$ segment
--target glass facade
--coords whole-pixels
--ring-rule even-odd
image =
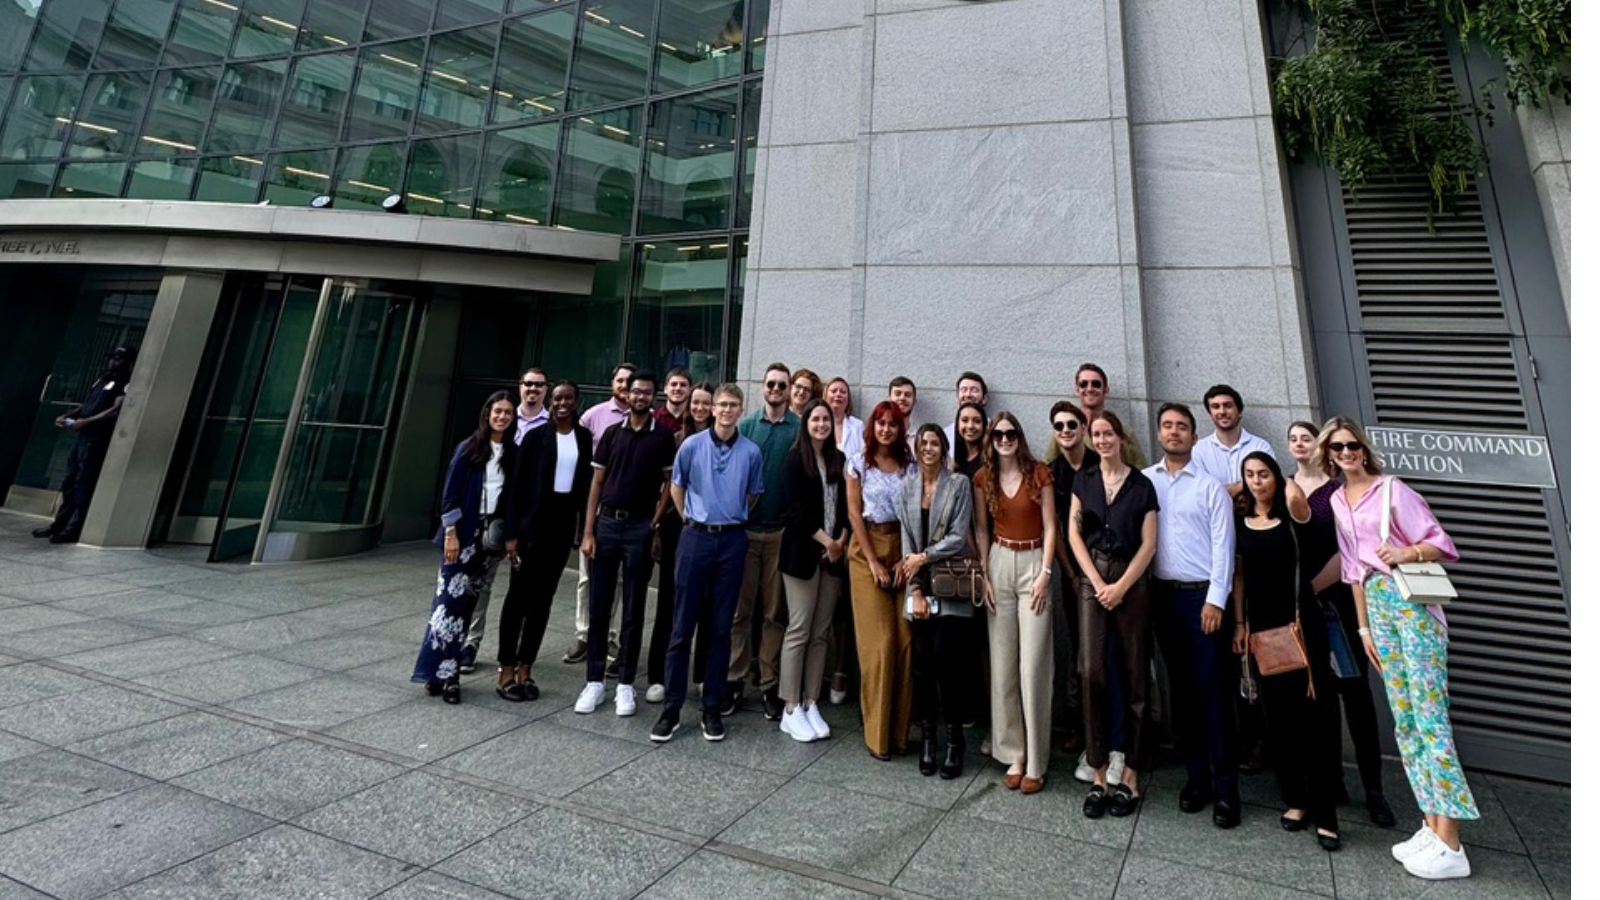
[[[0,5],[0,197],[114,197],[301,205],[328,194],[337,208],[378,211],[382,198],[400,193],[410,214],[452,216],[610,232],[624,238],[618,260],[600,266],[592,298],[538,298],[521,344],[555,375],[600,388],[622,357],[656,369],[683,364],[699,378],[718,380],[732,370],[769,0],[18,0]]]

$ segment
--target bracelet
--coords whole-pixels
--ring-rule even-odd
[[[1421,547],[1413,546],[1410,548],[1414,553],[1416,557],[1416,562],[1420,563],[1423,561],[1423,557],[1420,548]]]
[[[1371,635],[1370,628],[1364,627],[1359,627],[1358,630],[1358,635],[1363,637],[1367,637]]]

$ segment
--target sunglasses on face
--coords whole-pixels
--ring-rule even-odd
[[[1077,382],[1077,387],[1081,389],[1100,389],[1104,386],[1103,381],[1099,380],[1083,379]]]
[[[770,390],[786,390],[789,386],[787,382],[770,380],[765,383],[766,388]]]
[[[521,386],[526,388],[541,389],[546,388],[547,381],[521,380]]]
[[[992,439],[995,443],[1016,441],[1017,437],[1017,432],[1013,429],[997,430],[992,432]]]
[[[1363,449],[1362,443],[1356,442],[1341,442],[1333,441],[1328,443],[1328,447],[1332,452],[1337,453],[1348,451],[1355,452]]]
[[[1074,432],[1078,430],[1080,426],[1077,420],[1069,418],[1070,419],[1062,421],[1060,420],[1053,422],[1053,427],[1056,432]]]

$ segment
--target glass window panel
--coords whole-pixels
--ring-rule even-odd
[[[346,148],[341,158],[334,193],[337,208],[364,208],[379,209],[382,200],[389,195],[400,193],[405,169],[406,147],[404,141]]]
[[[727,346],[724,372],[731,373],[737,371],[742,323],[742,307],[749,247],[749,237],[740,236],[735,238],[736,257],[734,263],[733,285],[729,295],[727,339]]]
[[[743,63],[743,0],[665,0],[661,4],[660,24],[656,46],[656,90],[671,90],[694,86],[741,74]]]
[[[107,69],[145,67],[153,66],[161,52],[162,44],[166,39],[177,0],[118,0],[107,27],[94,63],[96,68]]]
[[[221,72],[219,67],[162,70],[157,76],[150,112],[135,153],[145,155],[169,155],[197,150],[207,121],[210,116]]]
[[[540,225],[549,223],[549,211],[560,132],[560,124],[552,122],[489,133],[483,166],[484,170],[476,215],[480,218]]]
[[[407,212],[463,218],[471,215],[480,140],[480,133],[431,139],[413,142],[406,190]]]
[[[738,124],[738,88],[727,88],[652,103],[640,228],[641,233],[678,232],[728,228],[735,183]]]
[[[128,187],[123,196],[139,199],[172,200],[188,200],[196,171],[197,159],[176,159],[172,160],[147,160],[134,163]]]
[[[119,196],[123,179],[127,166],[125,162],[110,163],[75,163],[62,166],[56,187],[52,193],[52,197],[89,198],[110,198]]]
[[[329,193],[334,151],[330,149],[297,151],[274,154],[268,163],[265,197],[275,204],[287,206],[308,206],[312,198]]]
[[[378,0],[374,3],[365,31],[365,39],[371,41],[422,34],[428,30],[432,19],[433,3],[428,0]]]
[[[567,2],[570,0],[510,0],[508,12],[513,14],[541,9]]]
[[[18,163],[0,164],[0,199],[18,199],[41,198],[48,196],[55,168],[54,162],[48,163]]]
[[[78,120],[72,133],[70,155],[76,157],[101,157],[123,155],[131,151],[149,91],[149,74],[140,72],[97,75],[89,79],[87,89],[78,108]]]
[[[352,46],[361,40],[363,22],[366,16],[368,0],[317,0],[308,4],[305,18],[297,43],[299,50],[313,50]]]
[[[506,24],[501,50],[495,93],[494,122],[501,123],[543,116],[558,112],[563,107],[566,76],[573,36],[575,12],[572,7],[522,18]]]
[[[165,65],[217,61],[224,56],[230,43],[238,14],[237,5],[211,0],[181,0],[176,23],[164,56]]]
[[[235,37],[232,54],[235,58],[286,54],[293,49],[299,30],[298,26],[304,10],[305,0],[245,0],[241,12],[242,19]]]
[[[493,70],[497,27],[485,27],[434,36],[430,46],[424,86],[417,124],[418,131],[432,131],[479,127],[483,126]]]
[[[202,161],[194,199],[198,200],[222,202],[254,202],[257,198],[264,165],[263,159],[239,155],[235,156],[209,158]]]
[[[408,134],[416,105],[423,57],[422,40],[413,40],[365,48],[361,55],[361,70],[349,113],[346,140],[355,141],[373,138],[402,136]]]
[[[622,310],[627,284],[627,275],[633,247],[623,242],[618,261],[601,263],[596,266],[593,289],[590,297],[553,296],[547,301],[538,357],[541,367],[553,378],[573,380],[582,384],[606,384],[616,363],[621,361]]]
[[[0,76],[0,112],[3,112],[10,95],[10,91],[14,78],[8,75]]]
[[[728,275],[729,246],[726,238],[639,244],[633,286],[632,316],[627,357],[660,373],[680,366],[689,369],[692,382],[718,382],[722,363],[722,332]]]
[[[9,0],[0,7],[6,10],[4,28],[0,28],[0,70],[8,70],[15,69],[21,61],[26,44],[33,31],[36,18],[43,0]]]
[[[743,155],[743,165],[738,202],[737,227],[749,227],[750,223],[759,127],[763,81],[754,80],[746,84],[741,133],[741,144]]]
[[[286,63],[280,60],[228,65],[224,70],[216,95],[216,110],[211,129],[206,139],[206,149],[213,152],[252,153],[265,149],[274,115],[275,102],[283,90]]]
[[[440,29],[480,23],[499,16],[502,12],[503,0],[439,0],[437,19],[434,27]]]
[[[0,158],[14,160],[30,158],[55,158],[59,156],[70,125],[73,121],[84,81],[83,76],[34,76],[20,79],[15,89],[15,98],[6,117],[4,131],[0,135]]]
[[[653,4],[650,0],[584,0],[579,25],[578,46],[573,66],[568,109],[577,110],[640,97],[645,94],[650,56],[647,36],[651,28]]]
[[[287,147],[330,143],[336,141],[355,69],[355,51],[342,53],[301,56],[296,63],[281,109],[279,127],[275,147]]]
[[[44,6],[24,67],[29,71],[76,70],[86,69],[109,14],[111,0],[52,0]]]
[[[758,72],[764,70],[764,64],[770,9],[770,0],[750,0],[747,15],[747,25],[745,29],[748,50],[747,57],[749,71]]]
[[[557,224],[571,228],[626,234],[631,230],[641,152],[640,129],[643,107],[629,107],[567,120],[562,165],[554,219]]]

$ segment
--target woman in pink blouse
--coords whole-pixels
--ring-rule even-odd
[[[1330,475],[1343,474],[1345,484],[1332,498],[1341,557],[1341,576],[1351,586],[1360,627],[1358,631],[1368,658],[1381,671],[1404,767],[1425,821],[1414,836],[1392,848],[1392,854],[1412,875],[1431,880],[1466,877],[1471,869],[1459,838],[1459,821],[1480,817],[1455,751],[1448,713],[1447,668],[1447,633],[1442,608],[1411,603],[1399,595],[1390,568],[1403,563],[1458,560],[1455,546],[1420,495],[1396,478],[1384,476],[1366,435],[1355,422],[1338,416],[1325,424],[1317,440],[1316,461]],[[1389,540],[1381,538],[1385,481],[1389,486],[1391,513]]]

